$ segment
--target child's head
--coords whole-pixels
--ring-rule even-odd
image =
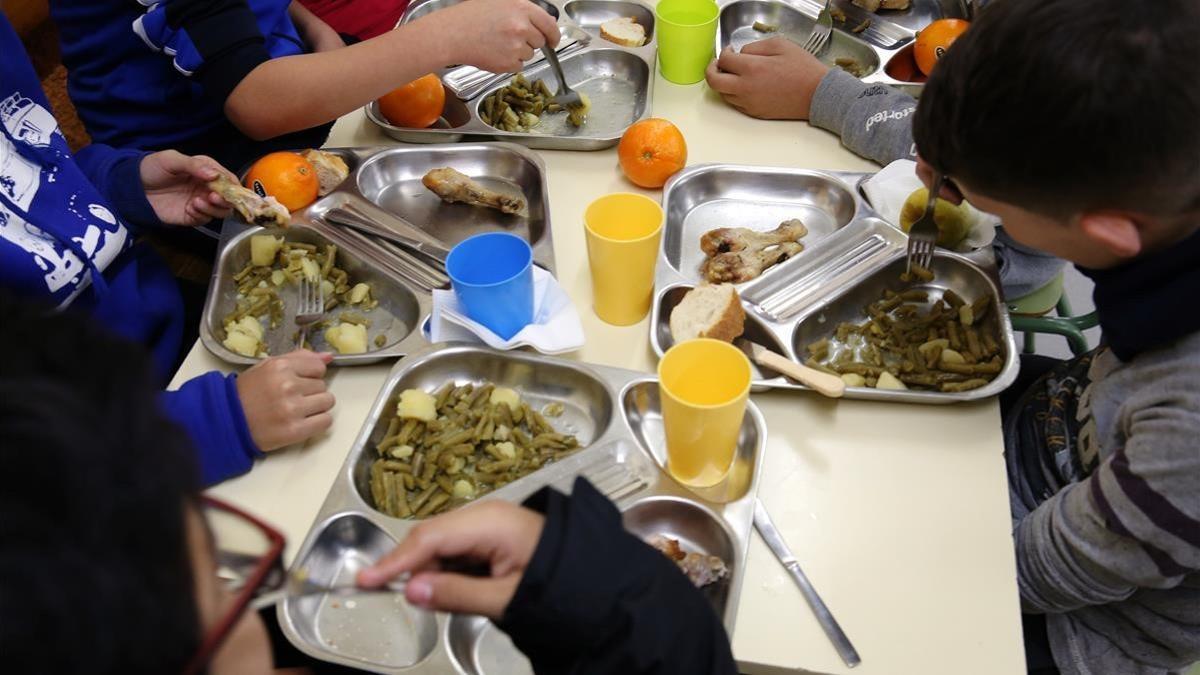
[[[0,341],[0,515],[0,652],[13,672],[105,673],[179,673],[221,615],[222,590],[216,585],[209,537],[196,503],[195,456],[184,432],[162,416],[148,361],[138,346],[116,339],[75,314],[34,306],[0,291],[0,312],[7,322]],[[253,612],[230,633],[216,659],[226,659],[257,650],[266,661],[266,638],[253,645]],[[209,672],[219,673],[221,662],[214,659]]]
[[[1200,4],[1194,0],[1162,0],[1132,4],[1124,0],[998,0],[989,5],[971,27],[940,60],[923,93],[914,121],[914,134],[922,159],[952,178],[971,202],[1000,216],[1010,234],[1019,241],[1089,267],[1110,267],[1141,253],[1163,248],[1195,231],[1200,222],[1200,39]]]

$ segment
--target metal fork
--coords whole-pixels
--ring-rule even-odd
[[[812,30],[802,47],[807,51],[815,56],[827,45],[831,37],[833,21],[830,8],[832,0],[826,0],[824,7],[819,14]]]
[[[567,82],[555,50],[547,45],[540,47],[558,82],[558,92],[552,100],[565,108],[576,107],[582,105],[582,100],[579,94],[570,88]]]
[[[938,230],[935,219],[935,210],[936,202],[945,178],[944,174],[936,173],[934,177],[933,184],[929,191],[926,210],[921,218],[913,224],[908,233],[907,260],[906,272],[910,274],[914,264],[929,269],[938,236]]]
[[[303,348],[306,341],[309,326],[322,318],[325,308],[324,292],[321,283],[312,283],[306,276],[301,278],[298,294],[298,305],[295,317],[295,323],[299,328],[297,343],[298,348]]]

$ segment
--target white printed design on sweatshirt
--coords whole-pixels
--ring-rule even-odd
[[[74,252],[0,202],[0,237],[30,254],[34,262],[43,272],[48,291],[53,294],[68,285],[76,286],[62,304],[68,303],[91,282],[88,268]],[[124,248],[127,240],[127,231],[107,208],[95,203],[79,204],[78,194],[70,196],[69,205],[72,214],[86,223],[82,235],[71,238],[100,270],[106,268]],[[17,92],[0,102],[0,121],[16,141],[40,148],[48,147],[54,134],[59,133],[57,122],[48,110]],[[0,192],[21,210],[28,211],[42,183],[42,168],[21,155],[7,136],[0,134]],[[46,183],[53,183],[53,175],[47,175]]]
[[[909,107],[894,111],[881,111],[876,113],[866,120],[864,131],[869,131],[875,124],[887,121],[900,120],[904,119],[911,115],[915,110],[915,106]]]

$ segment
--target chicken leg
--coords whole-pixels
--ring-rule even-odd
[[[749,249],[720,253],[706,260],[702,267],[702,272],[707,280],[713,283],[739,283],[756,278],[768,268],[796,255],[804,250],[804,246],[796,242],[784,242],[768,249]]]
[[[799,219],[792,219],[782,222],[776,229],[766,232],[761,232],[745,228],[720,228],[709,231],[702,236],[700,242],[701,248],[706,255],[713,256],[723,253],[747,250],[758,250],[788,242],[794,242],[807,234],[807,229]]]
[[[504,213],[517,214],[524,212],[526,203],[523,197],[515,197],[497,192],[487,188],[454,169],[446,167],[431,170],[421,179],[424,186],[436,194],[444,201],[450,203],[459,202],[496,209]]]

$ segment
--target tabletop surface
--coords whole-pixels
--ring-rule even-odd
[[[990,401],[948,407],[826,400],[807,392],[753,394],[768,423],[768,441],[759,494],[805,571],[863,657],[855,674],[1024,673],[1024,660],[998,404]],[[327,381],[337,400],[332,431],[299,447],[273,453],[245,475],[212,488],[211,493],[241,505],[279,527],[289,539],[289,555],[302,542],[392,364],[334,369]],[[620,175],[614,149],[596,152],[542,151],[547,171],[555,253],[560,280],[580,311],[588,343],[569,358],[651,372],[656,361],[648,341],[648,320],[626,327],[607,326],[593,313],[581,214],[589,201],[612,191],[640,191]],[[724,104],[705,85],[679,86],[658,78],[653,103],[654,115],[671,119],[688,139],[688,164],[711,162],[865,171],[879,168],[842,148],[835,136],[802,123],[748,119]],[[818,625],[796,586],[756,534],[751,542],[732,650],[744,672],[849,672]],[[337,122],[328,147],[394,145],[357,110]],[[171,386],[209,370],[234,370],[195,344]],[[658,200],[660,191],[641,191]]]

